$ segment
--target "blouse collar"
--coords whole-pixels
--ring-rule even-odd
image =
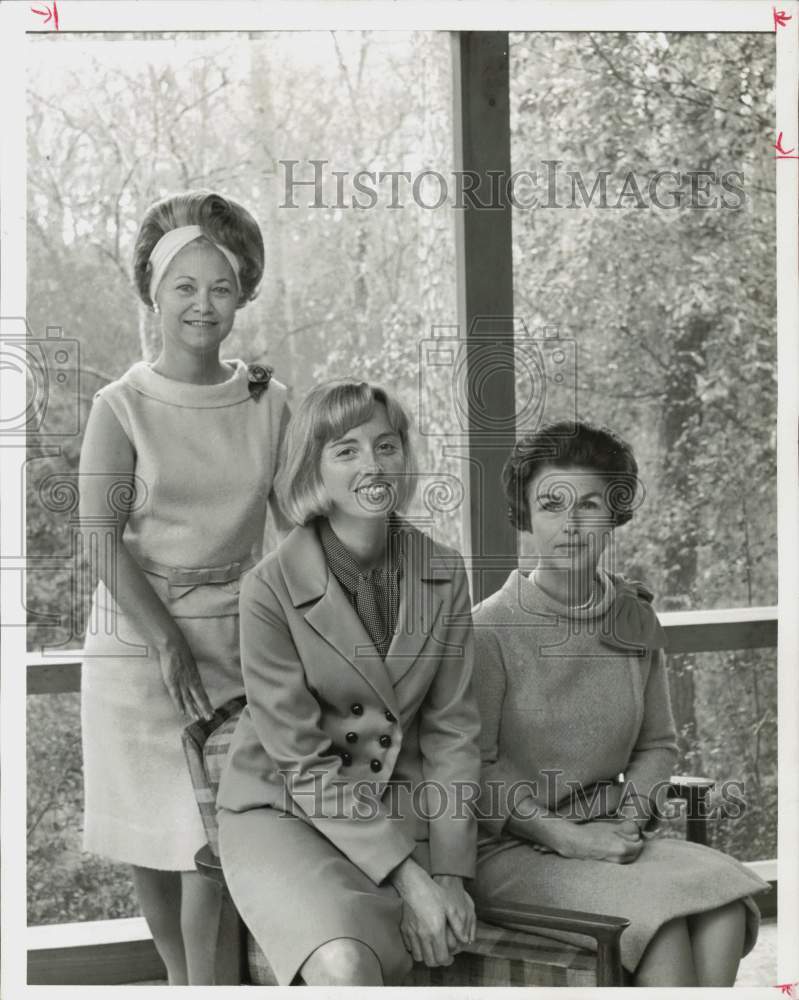
[[[183,382],[167,377],[153,369],[152,364],[144,361],[134,364],[121,379],[146,396],[170,404],[190,408],[211,408],[228,406],[250,398],[247,364],[238,359],[227,359],[222,363],[233,367],[229,377],[223,382],[209,385]]]
[[[651,605],[651,591],[637,583],[598,569],[597,580],[603,594],[596,603],[586,608],[576,608],[563,604],[546,594],[526,575],[514,569],[503,587],[514,602],[521,602],[522,608],[530,613],[548,613],[577,622],[593,621],[598,624],[597,637],[604,645],[641,656],[646,655],[652,650],[666,647],[666,636]]]

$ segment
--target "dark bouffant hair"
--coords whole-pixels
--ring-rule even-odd
[[[265,257],[263,238],[258,224],[252,215],[236,201],[207,190],[193,190],[161,198],[147,210],[138,232],[133,252],[133,278],[139,296],[146,305],[152,306],[149,293],[151,270],[149,259],[154,246],[165,233],[185,225],[199,225],[212,240],[226,246],[239,259],[241,292],[237,308],[255,297],[264,271]]]
[[[638,498],[638,467],[630,445],[609,429],[583,421],[570,422],[564,421],[549,424],[517,441],[502,470],[502,485],[508,505],[507,512],[510,521],[517,530],[531,531],[530,513],[527,498],[528,484],[542,467],[549,466],[560,468],[582,466],[608,476],[610,480],[606,494],[613,517],[614,527],[626,524],[632,517]]]

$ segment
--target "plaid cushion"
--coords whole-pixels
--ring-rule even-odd
[[[182,733],[183,745],[197,802],[209,845],[215,856],[219,857],[218,826],[216,812],[216,798],[223,765],[233,732],[246,700],[243,695],[230,700],[215,710],[211,719],[197,721],[188,726]]]
[[[430,968],[422,964],[415,965],[404,985],[413,986],[438,986],[461,987],[492,986],[555,986],[596,987],[596,957],[594,953],[535,934],[505,929],[478,921],[476,939],[473,945],[456,956],[451,966]]]
[[[267,958],[251,933],[246,931],[249,980],[252,985],[274,986],[278,984]]]
[[[459,953],[450,967],[429,968],[422,964],[416,964],[403,985],[409,986],[437,986],[460,987],[489,986],[557,986],[596,987],[596,956],[591,952],[536,935],[478,922],[476,940],[469,950]],[[250,980],[253,985],[277,985],[269,961],[252,935],[247,933],[247,951]]]

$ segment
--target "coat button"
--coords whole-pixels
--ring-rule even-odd
[[[397,721],[395,716],[389,710],[385,710],[385,717],[390,723],[394,723]]]
[[[345,738],[348,743],[356,743],[358,740],[358,733],[351,731],[346,733]]]
[[[379,738],[379,742],[382,747],[387,748],[391,746],[392,742],[390,735],[381,735]]]
[[[382,762],[376,759],[372,759],[370,763],[370,767],[373,772],[379,772],[382,768]]]
[[[351,711],[353,715],[360,716],[362,715],[364,710],[362,705],[359,703],[353,703],[351,706]]]
[[[349,766],[352,762],[352,754],[346,751],[340,753],[341,758],[343,766]]]

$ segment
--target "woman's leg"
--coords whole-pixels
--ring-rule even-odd
[[[339,938],[327,942],[316,949],[301,967],[300,975],[307,986],[383,986],[383,978],[380,962],[372,949],[359,940],[348,938]]]
[[[181,872],[182,895],[181,926],[186,958],[188,985],[239,985],[239,948],[238,917],[232,906],[224,906],[226,899],[221,886],[198,872]]]
[[[638,987],[692,987],[698,985],[691,940],[685,918],[677,918],[663,925],[648,944],[636,969],[634,977],[634,985]]]
[[[188,985],[186,961],[181,924],[181,873],[133,866],[132,871],[134,884],[141,909],[152,935],[157,950],[166,965],[169,985]]]
[[[744,946],[746,926],[746,906],[739,900],[708,912],[692,915],[687,918],[699,987],[730,987],[734,985]]]

